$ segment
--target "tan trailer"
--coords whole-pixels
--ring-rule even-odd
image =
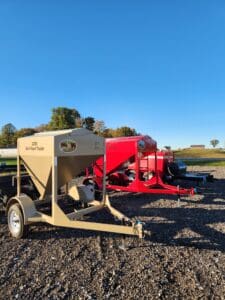
[[[31,136],[18,139],[17,168],[17,195],[9,200],[7,204],[8,225],[11,235],[16,238],[20,238],[24,236],[28,225],[37,222],[45,222],[53,225],[81,229],[101,231],[132,235],[143,236],[142,224],[139,222],[134,222],[117,210],[111,206],[108,195],[106,195],[105,183],[103,183],[103,194],[101,202],[94,199],[94,191],[86,186],[76,184],[73,180],[76,177],[88,166],[99,157],[105,155],[105,144],[104,139],[85,129],[69,129],[67,130],[39,133]],[[122,222],[122,224],[127,223],[127,226],[123,225],[109,224],[92,222],[84,220],[84,216],[103,209],[107,209],[111,214]],[[32,199],[27,195],[21,193],[21,177],[23,176],[20,171],[21,164],[23,164],[37,189],[40,195],[38,199]],[[83,201],[87,207],[67,213],[60,207],[59,202],[69,195],[74,201]],[[51,208],[50,214],[41,212],[41,204],[49,201]],[[59,190],[64,187],[64,194],[59,194]]]

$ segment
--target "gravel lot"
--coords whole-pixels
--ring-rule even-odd
[[[111,197],[112,204],[130,217],[136,216],[146,224],[146,229],[152,233],[142,241],[132,237],[123,238],[117,235],[74,230],[43,225],[31,225],[28,238],[21,240],[14,240],[8,234],[5,215],[1,212],[0,223],[0,287],[0,299],[61,299],[65,298],[74,299],[225,299],[225,168],[215,167],[194,167],[190,170],[210,171],[218,181],[200,187],[202,194],[187,198],[183,197],[178,208],[176,197],[168,196],[114,193]],[[122,250],[121,245],[125,244],[127,251]],[[107,219],[104,213],[100,218]]]

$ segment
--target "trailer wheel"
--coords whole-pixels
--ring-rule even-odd
[[[12,237],[19,239],[23,237],[27,234],[28,226],[26,225],[24,225],[24,219],[22,211],[20,205],[17,203],[15,203],[11,205],[8,210],[8,227]]]

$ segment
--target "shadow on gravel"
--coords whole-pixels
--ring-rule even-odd
[[[150,242],[149,247],[151,247],[151,243],[156,243],[174,247],[178,246],[193,247],[197,249],[218,250],[225,253],[225,196],[223,190],[225,186],[225,180],[217,180],[217,189],[211,185],[206,187],[202,186],[203,195],[201,200],[182,198],[180,207],[176,206],[176,196],[160,195],[119,193],[111,198],[113,206],[121,211],[131,218],[137,216],[145,221],[145,228],[152,233],[144,239]],[[41,223],[30,226],[30,232],[28,239],[34,240],[61,239],[76,239],[101,236],[107,237],[118,236],[113,234],[65,228],[57,227]],[[115,222],[107,213],[101,213],[91,216],[90,221],[101,222]],[[0,212],[0,224],[6,224],[7,220],[3,212]],[[164,203],[163,199],[168,200]]]
[[[152,233],[149,239],[155,243],[160,243],[172,246],[183,246],[194,247],[200,249],[206,249],[217,250],[225,252],[225,234],[222,232],[212,227],[219,223],[224,223],[223,228],[225,231],[225,211],[212,209],[210,210],[199,208],[168,208],[144,209],[142,214],[140,211],[141,216],[145,215],[163,218],[166,221],[158,222],[150,222],[146,223],[146,228]]]
[[[127,195],[127,200],[123,202],[120,195],[114,202],[120,204],[116,207],[123,207],[123,212],[129,215],[129,213],[135,206],[135,214],[141,219],[145,219],[145,228],[152,233],[146,239],[154,243],[158,243],[170,246],[180,246],[193,247],[198,249],[217,250],[225,253],[225,195],[224,191],[225,183],[225,179],[217,180],[216,187],[213,187],[213,183],[206,186],[201,185],[201,200],[183,197],[180,201],[180,208],[176,203],[176,196],[162,195],[151,195],[131,194]],[[168,208],[168,200],[166,205],[163,204],[163,199],[170,200],[172,201]],[[157,201],[160,201],[160,204],[156,203]]]
[[[29,236],[28,238],[31,240],[46,240],[54,238],[55,239],[80,239],[85,238],[98,236],[100,234],[99,233],[91,231],[87,231],[76,229],[72,229],[60,227],[56,227],[46,224],[44,224],[44,226],[41,222],[40,224],[34,224],[40,228],[35,227],[35,231],[33,230],[34,226],[31,226]]]
[[[6,215],[4,210],[0,210],[0,224],[7,224],[7,220]]]

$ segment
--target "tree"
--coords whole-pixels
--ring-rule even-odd
[[[137,134],[136,130],[127,126],[124,126],[120,127],[114,130],[113,131],[112,133],[113,137],[131,136],[133,136],[137,135]]]
[[[164,146],[165,149],[169,151],[171,150],[171,146]]]
[[[52,113],[51,120],[49,124],[49,128],[52,130],[58,130],[63,129],[76,128],[76,119],[80,118],[80,113],[75,109],[71,109],[64,107],[58,107],[52,109]]]
[[[213,147],[214,148],[219,144],[219,140],[215,139],[212,139],[210,142],[210,143]]]
[[[102,136],[106,138],[112,138],[113,136],[113,129],[107,128],[101,133],[101,137]]]
[[[15,126],[13,124],[9,123],[5,125],[4,125],[1,130],[1,136],[0,141],[1,145],[0,146],[3,147],[10,147],[15,146],[16,142],[15,136],[16,130]]]
[[[76,128],[82,128],[84,123],[84,119],[82,118],[76,118]]]
[[[95,119],[93,117],[87,116],[89,117],[84,118],[84,124],[86,129],[93,131],[94,129]]]
[[[50,130],[49,125],[50,124],[41,124],[33,129],[37,132],[41,132]]]
[[[93,127],[95,133],[100,134],[102,134],[106,129],[106,127],[104,121],[100,120],[96,120]]]
[[[32,135],[37,132],[35,129],[31,128],[22,128],[15,133],[16,138],[18,138]]]

